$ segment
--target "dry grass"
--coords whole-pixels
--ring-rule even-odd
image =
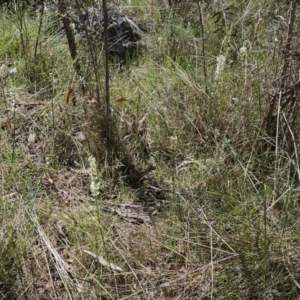
[[[38,36],[39,19],[28,15],[3,13],[1,20],[0,51],[0,185],[0,299],[296,299],[300,289],[299,258],[299,190],[298,141],[294,139],[293,148],[287,141],[289,135],[278,135],[275,140],[266,135],[263,121],[270,104],[270,92],[285,60],[280,51],[287,33],[285,21],[289,17],[286,3],[279,6],[273,1],[262,7],[256,0],[243,5],[236,1],[224,1],[202,6],[204,38],[199,30],[199,7],[195,4],[173,5],[172,10],[158,1],[121,1],[122,8],[129,14],[136,17],[146,30],[144,38],[147,47],[137,61],[120,72],[118,66],[111,65],[111,99],[114,132],[120,143],[111,151],[103,138],[103,120],[95,102],[95,84],[92,70],[86,67],[86,91],[81,90],[81,80],[75,73],[64,37],[44,28]],[[296,115],[291,111],[279,116],[279,132],[289,121],[288,134],[299,131]],[[89,66],[90,56],[81,44],[78,49],[83,62]],[[297,65],[291,64],[289,81],[296,77]],[[205,79],[202,52],[201,41],[205,41]],[[104,77],[101,69],[100,88],[103,96]],[[27,29],[20,34],[20,20]],[[96,159],[96,169],[93,169],[91,157]],[[297,47],[298,39],[294,37],[293,48]],[[37,57],[34,48],[38,38]]]

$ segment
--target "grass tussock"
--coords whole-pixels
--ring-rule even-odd
[[[105,113],[105,70],[102,50],[76,36],[80,73],[75,71],[64,34],[52,28],[46,14],[42,23],[40,14],[19,10],[15,14],[4,8],[1,15],[0,62],[0,299],[297,299],[300,287],[299,258],[299,177],[298,146],[299,118],[297,114],[299,86],[298,81],[298,48],[299,12],[296,2],[285,3],[250,1],[214,1],[187,2],[177,1],[124,1],[117,4],[143,28],[144,47],[128,66],[110,62],[110,139],[107,131]]]

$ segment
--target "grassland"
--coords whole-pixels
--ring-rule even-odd
[[[297,299],[300,287],[299,184],[300,174],[298,156],[299,139],[298,90],[299,66],[297,52],[299,45],[299,11],[296,2],[223,0],[219,1],[189,1],[176,5],[175,1],[141,0],[116,1],[120,9],[135,19],[142,28],[145,47],[134,61],[120,70],[118,65],[110,63],[111,134],[114,145],[108,144],[104,134],[105,116],[105,72],[102,49],[96,50],[99,81],[95,81],[94,62],[85,44],[78,41],[78,54],[82,73],[75,72],[66,37],[47,25],[47,17],[25,11],[10,12],[4,9],[0,17],[0,228],[0,299]],[[101,106],[97,104],[96,87],[100,87]]]

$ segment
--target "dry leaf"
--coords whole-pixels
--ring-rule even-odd
[[[120,102],[131,101],[128,99],[124,98],[120,98],[114,101],[116,102]]]
[[[72,101],[75,97],[75,94],[74,94],[76,87],[74,86],[72,87],[70,87],[67,93],[66,99],[65,102],[67,104],[69,104],[70,98],[72,95]]]

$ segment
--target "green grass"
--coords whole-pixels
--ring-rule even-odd
[[[86,82],[85,92],[81,88],[80,78],[74,70],[65,37],[43,27],[39,34],[39,18],[31,15],[3,13],[1,17],[0,58],[0,299],[297,299],[300,285],[299,262],[299,213],[298,118],[293,110],[281,112],[277,139],[267,136],[263,121],[267,114],[276,81],[280,77],[284,59],[281,53],[287,35],[286,22],[289,18],[287,4],[276,5],[274,0],[262,6],[255,0],[246,5],[234,0],[202,5],[204,36],[202,40],[197,4],[182,4],[178,7],[169,8],[158,1],[123,1],[120,5],[129,14],[136,17],[146,30],[144,34],[145,47],[138,59],[121,71],[116,65],[110,64],[110,93],[114,136],[119,145],[109,150],[103,135],[104,104],[98,109],[95,103],[95,83],[90,54],[84,45],[77,45]],[[123,165],[127,158],[142,173],[147,170],[139,183],[125,174]],[[99,65],[101,100],[105,98],[103,60],[99,53]],[[289,80],[297,82],[297,63],[293,60],[289,67]],[[66,105],[66,95],[71,87],[75,87],[75,97]],[[99,196],[92,196],[91,185],[94,180],[99,184]],[[217,75],[217,58],[225,55],[225,64]],[[96,157],[97,171],[92,175],[89,157]],[[297,49],[299,38],[293,35],[293,49]],[[17,74],[5,74],[16,66]],[[244,46],[247,50],[244,55],[239,49]],[[201,54],[204,41],[205,58]],[[25,28],[21,35],[20,22]],[[295,23],[295,33],[299,26]]]

